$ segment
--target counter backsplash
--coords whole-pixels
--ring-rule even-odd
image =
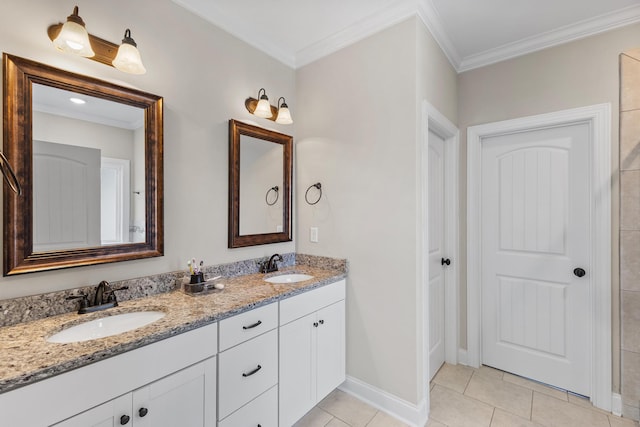
[[[0,327],[9,326],[24,322],[32,321],[78,310],[78,300],[66,300],[68,296],[86,293],[91,300],[97,283],[85,287],[0,301]],[[188,270],[184,270],[132,279],[110,282],[113,288],[127,286],[129,289],[118,291],[117,297],[119,301],[124,301],[147,297],[176,290],[180,287],[183,279],[189,276]],[[260,266],[267,258],[258,258],[230,263],[204,267],[205,278],[209,278],[217,276],[232,277],[258,273]],[[301,254],[289,253],[282,254],[284,261],[278,264],[282,267],[290,267],[296,265],[303,265],[347,272],[347,265],[346,260]]]

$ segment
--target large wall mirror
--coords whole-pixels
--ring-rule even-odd
[[[292,137],[287,135],[230,119],[229,126],[229,212],[228,247],[233,248],[280,242],[291,241],[291,209]]]
[[[4,53],[4,151],[24,191],[19,196],[4,185],[4,276],[8,275],[158,256],[163,255],[163,110],[161,97],[62,70]]]

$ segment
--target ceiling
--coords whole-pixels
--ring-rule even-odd
[[[414,15],[418,15],[429,29],[457,71],[461,72],[640,21],[640,0],[322,0],[185,0],[172,0],[180,5],[293,68],[300,67]]]

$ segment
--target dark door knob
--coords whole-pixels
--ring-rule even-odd
[[[441,264],[442,266],[447,265],[448,267],[451,263],[451,260],[447,258],[442,258],[441,260]]]
[[[127,415],[122,415],[120,419],[120,423],[121,425],[125,425],[129,423],[130,419],[131,418]]]
[[[575,268],[573,271],[574,275],[580,278],[586,275],[586,271],[584,269],[580,268]]]
[[[141,417],[145,417],[148,413],[148,409],[144,407],[141,407],[139,410],[139,416]]]

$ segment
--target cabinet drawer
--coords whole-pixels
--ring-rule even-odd
[[[245,426],[278,427],[278,403],[277,399],[278,395],[277,391],[279,387],[275,386],[256,398],[220,422],[218,423],[218,427],[234,427]]]
[[[255,337],[263,333],[276,328],[278,325],[278,307],[276,302],[220,321],[219,326],[219,350],[222,351]]]
[[[277,330],[273,330],[223,352],[218,355],[219,388],[218,399],[218,417],[222,419],[267,390],[277,384],[278,370]]]
[[[311,291],[306,292],[284,300],[280,301],[280,325],[283,325],[336,302],[345,299],[345,279],[339,281]]]

